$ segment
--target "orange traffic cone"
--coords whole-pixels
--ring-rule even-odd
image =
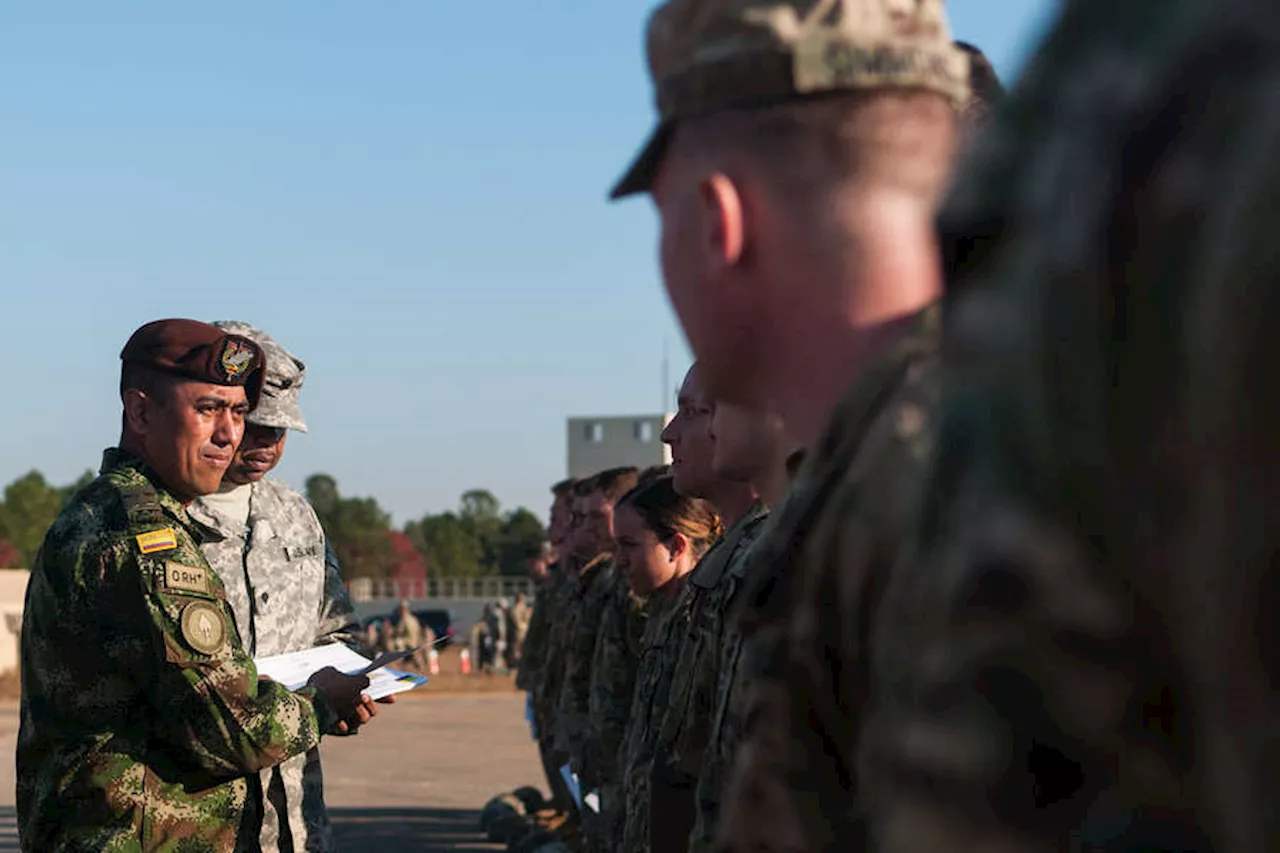
[[[429,651],[428,660],[428,669],[430,675],[439,675],[440,669],[438,652],[434,649]]]
[[[471,657],[469,649],[465,648],[461,650],[460,657],[460,674],[467,675],[471,674]]]

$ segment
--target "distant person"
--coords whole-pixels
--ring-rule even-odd
[[[251,800],[261,771],[315,748],[323,734],[343,734],[376,714],[375,705],[361,694],[369,679],[323,669],[296,693],[259,676],[236,628],[225,586],[196,545],[203,535],[186,513],[192,500],[217,490],[244,432],[244,417],[257,406],[263,381],[263,351],[251,340],[193,320],[161,320],[138,328],[123,348],[120,388],[124,411],[120,447],[106,450],[100,476],[73,497],[49,530],[31,571],[22,630],[22,705],[17,751],[17,816],[22,850],[227,850],[257,848],[260,826]]]
[[[524,644],[526,639],[532,614],[532,609],[525,593],[521,592],[516,595],[512,605],[508,612],[508,635],[511,639],[511,664],[514,668],[522,665]],[[545,572],[545,556],[543,556],[544,565],[543,572]]]
[[[384,624],[384,637],[387,650],[391,652],[406,651],[420,647],[423,641],[423,630],[420,622],[410,610],[410,604],[408,600],[401,600],[398,609]]]
[[[490,647],[490,670],[499,674],[505,674],[508,668],[507,659],[508,638],[507,625],[507,599],[501,599],[493,603],[486,620],[486,631],[488,635]]]
[[[329,642],[339,642],[361,649],[364,643],[338,563],[315,513],[305,497],[267,474],[281,462],[289,429],[307,432],[298,400],[305,376],[305,364],[265,333],[242,322],[216,322],[214,326],[255,341],[267,357],[260,404],[245,416],[245,434],[217,492],[198,498],[187,511],[210,532],[201,545],[202,552],[222,582],[246,652],[255,658],[298,651]],[[334,850],[335,845],[323,795],[323,780],[318,748],[261,773],[264,796],[260,843],[264,853]]]

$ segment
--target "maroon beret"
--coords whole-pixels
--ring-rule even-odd
[[[260,396],[265,366],[265,355],[259,345],[247,337],[228,333],[210,324],[188,319],[168,319],[151,322],[141,327],[129,338],[120,355],[122,362],[144,366],[157,371],[197,381],[226,386],[244,386],[250,408],[256,408]]]

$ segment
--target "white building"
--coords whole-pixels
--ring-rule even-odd
[[[661,442],[659,435],[672,418],[672,414],[569,418],[567,422],[567,447],[568,477],[584,477],[612,467],[633,466],[642,469],[652,465],[671,464],[670,448]]]

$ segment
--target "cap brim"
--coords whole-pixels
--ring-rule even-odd
[[[263,405],[247,414],[245,419],[247,423],[270,428],[282,428],[303,433],[308,431],[299,406],[292,402],[284,402],[276,399],[267,404]],[[267,399],[264,394],[263,401]]]
[[[610,193],[610,200],[617,200],[633,195],[649,191],[657,174],[671,137],[671,123],[663,123],[655,129],[629,168]]]

